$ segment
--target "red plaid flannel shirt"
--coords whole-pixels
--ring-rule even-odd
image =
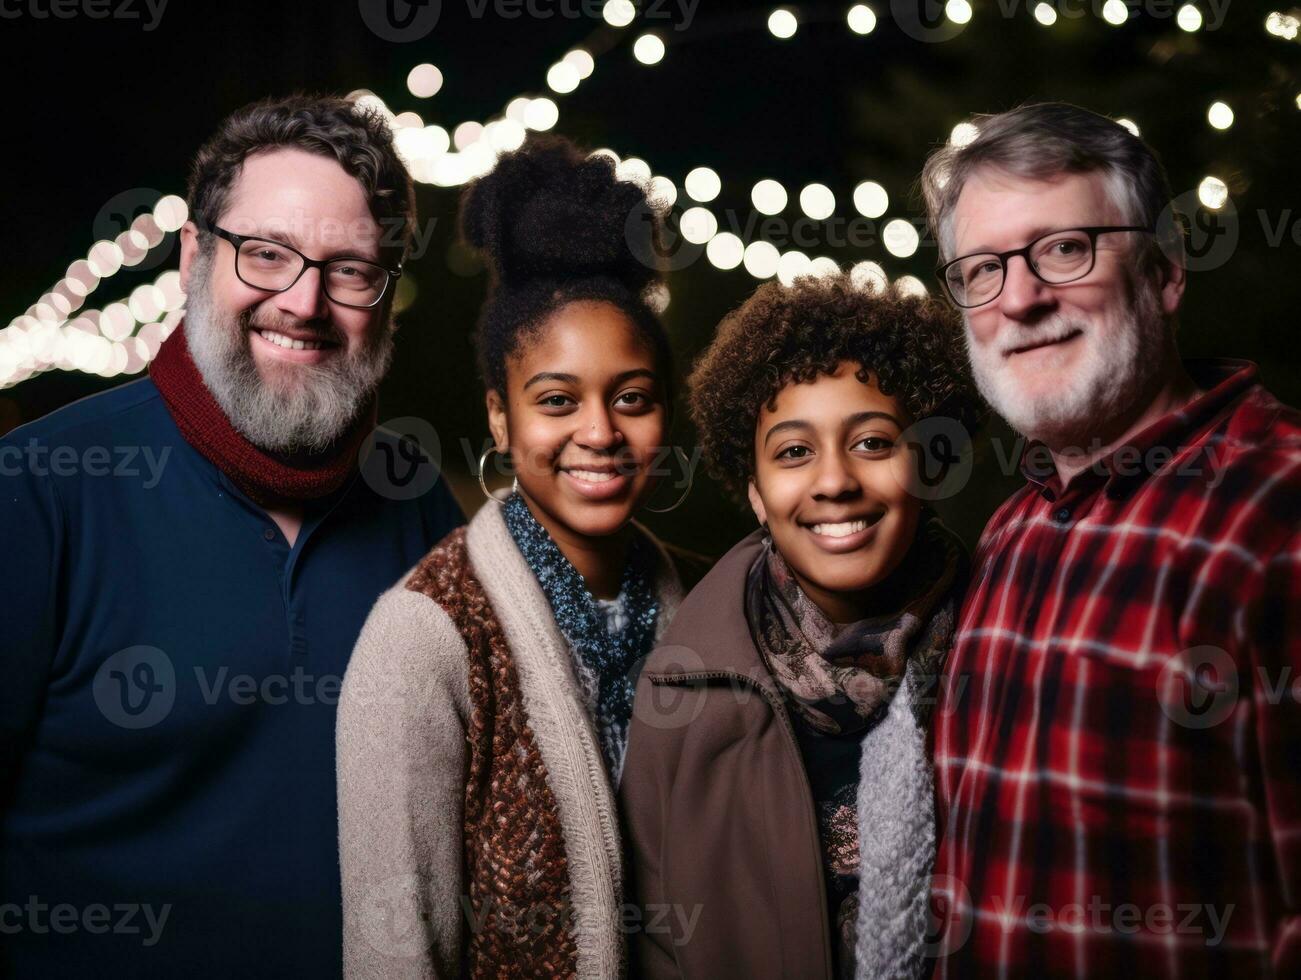
[[[1030,445],[1020,463],[1030,482],[999,509],[984,531],[934,720],[939,832],[932,908],[938,914],[935,977],[1105,976],[1154,977],[1301,976],[1301,415],[1278,402],[1258,384],[1254,364],[1189,361],[1187,367],[1206,393],[1142,431],[1129,445],[1062,488],[1042,448]]]

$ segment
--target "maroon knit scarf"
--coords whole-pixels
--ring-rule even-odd
[[[261,450],[236,430],[206,385],[191,356],[181,323],[163,343],[148,372],[184,438],[253,500],[267,508],[324,497],[341,487],[357,466],[359,449],[376,424],[376,402],[373,396],[360,413],[353,427],[324,452],[310,454],[274,455]]]

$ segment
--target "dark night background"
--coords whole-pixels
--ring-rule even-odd
[[[50,0],[4,0],[0,86],[6,92],[5,193],[0,200],[0,299],[6,319],[21,315],[93,243],[93,218],[114,195],[136,187],[182,194],[190,156],[223,116],[251,99],[296,90],[373,90],[396,112],[409,109],[449,130],[464,120],[496,118],[515,95],[550,95],[560,106],[559,134],[646,160],[680,189],[687,170],[706,164],[722,175],[723,191],[711,208],[750,214],[749,188],[760,178],[776,178],[792,193],[786,216],[798,217],[798,189],[815,180],[836,192],[838,215],[852,216],[851,190],[862,179],[878,180],[891,194],[888,218],[921,216],[912,185],[928,150],[971,113],[1003,110],[1025,100],[1060,99],[1135,121],[1166,163],[1176,195],[1213,173],[1226,181],[1239,216],[1239,246],[1222,267],[1192,274],[1181,320],[1184,355],[1232,355],[1257,361],[1266,384],[1286,402],[1300,403],[1298,172],[1301,44],[1268,34],[1264,20],[1274,3],[1231,0],[1220,28],[1210,30],[1212,7],[1200,3],[1208,25],[1190,35],[1175,27],[1173,5],[1154,0],[1120,29],[1094,15],[1094,0],[1068,0],[1086,15],[1041,27],[1025,2],[973,2],[975,16],[960,35],[943,43],[921,43],[899,30],[886,0],[872,0],[880,23],[867,37],[853,34],[844,23],[849,3],[789,5],[802,19],[795,38],[779,42],[764,26],[773,5],[700,0],[688,30],[661,19],[615,30],[596,17],[507,18],[490,2],[481,18],[467,0],[444,0],[437,28],[416,43],[389,43],[366,28],[355,0],[310,4],[170,1],[152,32],[142,0],[132,3],[136,19],[39,18]],[[429,252],[409,265],[419,293],[402,320],[394,371],[383,388],[380,417],[422,416],[440,433],[445,467],[468,508],[477,505],[461,438],[478,447],[487,428],[469,339],[486,278],[448,265],[459,189],[420,184],[417,190],[421,221],[437,219]],[[684,371],[722,316],[758,284],[743,268],[719,271],[703,259],[670,277],[672,302],[665,316]],[[647,522],[672,541],[719,553],[753,524],[702,475],[683,509]],[[52,371],[0,391],[0,433],[85,395],[131,379]],[[940,509],[969,541],[1019,478],[1002,475],[986,450],[967,489]],[[909,260],[890,256],[878,242],[872,248],[805,248],[842,263],[874,259],[892,276],[912,273],[934,288],[935,250],[924,245]],[[596,54],[596,72],[568,96],[546,90],[546,68],[579,44]],[[167,262],[143,274],[125,270],[86,299],[96,309],[176,264],[172,235]],[[407,72],[421,61],[437,64],[446,82],[432,99],[416,99],[406,89]],[[650,68],[632,58],[632,41],[651,27],[668,43],[665,59]],[[1216,99],[1232,105],[1237,121],[1224,133],[1207,124],[1206,109]],[[532,0],[537,10],[582,9],[579,0]],[[681,417],[674,441],[693,446],[694,435]]]

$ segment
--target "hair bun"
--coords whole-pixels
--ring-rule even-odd
[[[498,283],[510,287],[530,279],[562,279],[611,276],[638,295],[658,277],[658,216],[650,206],[644,187],[616,178],[614,162],[605,154],[587,155],[565,137],[531,134],[520,149],[501,155],[493,171],[469,184],[461,200],[461,228],[464,239],[484,254]]]

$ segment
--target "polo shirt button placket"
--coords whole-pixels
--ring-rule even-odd
[[[275,529],[268,527],[264,529],[263,534],[264,539],[269,542],[274,540],[275,536]]]

